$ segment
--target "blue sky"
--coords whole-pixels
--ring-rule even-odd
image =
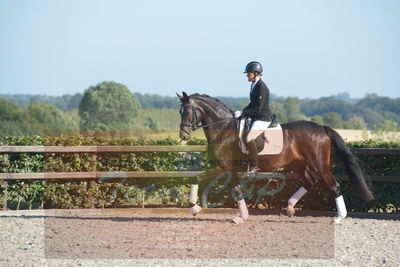
[[[214,96],[248,97],[249,85],[242,71],[249,61],[258,60],[263,64],[265,81],[272,93],[279,96],[318,97],[347,92],[353,97],[362,97],[367,93],[376,93],[383,96],[400,97],[400,1],[379,0],[283,1],[239,1],[233,0],[205,1],[155,1],[121,0],[110,1],[44,0],[0,0],[0,94],[39,94],[58,95],[82,92],[89,87],[103,81],[110,80],[122,83],[128,86],[132,92],[149,93],[171,96],[185,89],[189,93],[204,93]]]

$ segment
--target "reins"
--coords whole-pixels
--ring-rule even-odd
[[[229,117],[216,122],[214,122],[204,125],[197,125],[197,111],[194,104],[186,104],[180,107],[188,106],[191,106],[192,108],[192,119],[191,124],[185,124],[181,123],[180,126],[187,127],[191,127],[192,129],[192,131],[214,125],[221,123],[228,120],[233,119],[233,117]]]
[[[233,119],[233,117],[231,118],[226,118],[222,120],[208,124],[204,125],[199,125],[194,128],[193,127],[193,131],[198,129],[201,128],[207,127],[213,125],[221,123],[228,120]]]

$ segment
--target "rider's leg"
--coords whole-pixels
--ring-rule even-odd
[[[252,125],[250,130],[246,138],[246,140],[249,152],[250,169],[248,173],[246,174],[251,175],[255,175],[259,169],[258,166],[258,154],[256,142],[256,138],[261,134],[263,134],[264,130],[269,126],[270,122],[257,120],[252,122]]]
[[[256,141],[254,140],[252,140],[247,143],[247,144],[249,151],[249,158],[250,172],[254,172],[254,174],[259,170],[258,165],[258,157]]]

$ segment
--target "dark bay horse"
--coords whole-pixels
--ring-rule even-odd
[[[357,195],[365,201],[373,200],[373,196],[366,183],[356,159],[339,134],[329,127],[306,121],[297,121],[281,124],[283,132],[283,148],[280,154],[259,156],[259,161],[265,161],[269,164],[259,164],[260,172],[268,172],[276,170],[284,166],[288,167],[304,180],[304,185],[289,199],[287,209],[288,216],[292,216],[295,212],[294,206],[300,199],[316,182],[323,181],[334,193],[338,214],[334,221],[338,224],[347,214],[346,207],[340,191],[340,186],[333,176],[330,169],[331,152],[336,152],[343,161],[351,183]],[[244,171],[244,166],[232,164],[243,157],[238,146],[238,136],[236,132],[236,121],[233,116],[233,112],[228,107],[218,100],[207,95],[194,94],[190,96],[183,92],[182,96],[177,94],[181,102],[180,114],[181,114],[180,136],[181,140],[188,140],[195,129],[203,128],[212,153],[219,164],[214,173],[229,170],[234,174],[240,171]],[[235,224],[247,220],[248,212],[243,199],[238,203],[240,216],[234,219]],[[197,198],[197,187],[192,185],[190,201],[193,205],[192,212],[195,216],[201,208],[196,204]],[[235,186],[238,196],[242,194],[240,186]]]

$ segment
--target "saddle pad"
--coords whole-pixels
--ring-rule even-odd
[[[283,132],[280,124],[279,123],[276,127],[272,128],[268,128],[263,131],[263,132],[265,139],[264,145],[263,149],[259,152],[258,151],[258,155],[272,155],[281,153],[281,152],[283,148]]]
[[[272,155],[281,153],[283,146],[283,132],[280,124],[276,124],[278,125],[272,128],[259,129],[255,129],[251,130],[253,135],[257,136],[256,141],[258,149],[258,155]],[[249,130],[251,122],[245,119],[241,119],[239,123],[239,135],[238,133],[239,141],[239,147],[242,153],[248,154],[248,150],[246,144],[246,137],[249,133]]]

